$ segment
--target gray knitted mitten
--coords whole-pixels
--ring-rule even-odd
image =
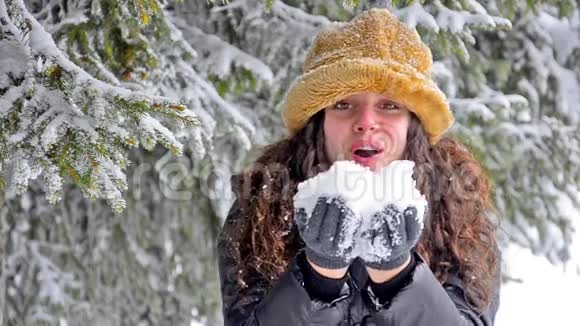
[[[366,266],[377,269],[386,270],[393,269],[399,267],[409,258],[411,248],[413,248],[419,239],[423,225],[422,217],[418,217],[417,208],[413,206],[409,206],[403,210],[392,204],[390,204],[381,211],[375,214],[366,222],[359,239],[357,239],[357,248],[359,248],[360,255]]]
[[[305,252],[309,260],[320,267],[332,269],[343,268],[349,266],[353,259],[352,254],[354,243],[354,235],[359,228],[361,223],[360,219],[346,206],[344,201],[341,197],[335,198],[319,197],[310,217],[302,207],[295,211],[295,222],[298,228],[299,233],[303,240],[306,246]]]

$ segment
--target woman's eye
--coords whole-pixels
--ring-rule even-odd
[[[400,110],[400,108],[397,104],[393,103],[386,103],[382,105],[382,109],[389,111],[393,111]]]
[[[334,105],[334,109],[341,111],[343,110],[347,110],[351,108],[351,104],[346,102],[339,102]]]

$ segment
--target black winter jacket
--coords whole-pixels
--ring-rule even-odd
[[[226,220],[218,240],[219,268],[222,295],[224,321],[226,326],[242,325],[251,326],[278,326],[333,325],[422,326],[440,325],[445,326],[492,326],[499,304],[499,292],[500,282],[497,278],[493,302],[485,312],[479,313],[468,303],[461,280],[455,275],[451,275],[442,285],[435,277],[428,266],[418,254],[414,253],[417,263],[411,281],[389,302],[380,304],[368,284],[368,274],[362,262],[358,259],[353,262],[348,271],[349,277],[338,298],[329,303],[312,299],[304,287],[303,275],[295,258],[291,261],[287,271],[281,275],[276,286],[270,289],[265,280],[256,279],[244,290],[242,295],[238,294],[239,287],[236,279],[237,273],[231,253],[234,243],[232,236],[236,231],[234,227],[241,215],[238,207],[235,202]]]

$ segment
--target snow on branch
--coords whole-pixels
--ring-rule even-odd
[[[131,91],[96,79],[74,63],[57,47],[51,36],[27,10],[22,0],[8,0],[0,3],[1,35],[0,49],[4,55],[0,59],[0,176],[9,195],[19,195],[27,189],[30,181],[40,177],[44,179],[44,189],[50,202],[55,203],[61,199],[63,177],[70,176],[89,198],[105,198],[116,212],[122,211],[126,205],[121,192],[128,188],[122,171],[127,165],[127,149],[138,146],[141,140],[148,149],[159,143],[176,155],[182,155],[182,146],[168,129],[157,120],[170,121],[180,127],[197,127],[198,123],[196,116],[182,104],[168,98]]]
[[[401,8],[394,7],[390,8],[397,17],[412,28],[421,27],[429,32],[438,35],[436,39],[440,40],[444,51],[451,49],[465,62],[468,62],[470,57],[467,44],[475,44],[474,30],[507,30],[511,29],[511,23],[508,19],[491,15],[486,10],[486,9],[474,0],[463,2],[453,3],[457,6],[452,9],[437,0],[423,4],[414,1],[411,5]]]
[[[204,56],[200,60],[198,66],[204,69],[206,73],[215,75],[222,79],[231,74],[233,67],[243,68],[249,71],[253,75],[266,82],[271,83],[273,79],[273,73],[267,65],[257,58],[244,52],[237,47],[220,39],[217,35],[207,34],[200,29],[187,23],[182,19],[173,16],[172,21],[186,40],[195,47],[203,45],[203,49],[196,52],[203,52]]]
[[[286,21],[293,22],[302,25],[308,25],[313,26],[322,27],[330,23],[329,19],[323,16],[313,15],[307,13],[302,10],[295,7],[290,6],[286,4],[281,1],[275,1],[272,6],[272,12],[281,18]]]

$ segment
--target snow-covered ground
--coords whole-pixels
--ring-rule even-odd
[[[497,317],[496,326],[511,326],[515,325],[538,326],[552,325],[565,326],[576,326],[580,325],[579,305],[580,301],[580,276],[577,271],[577,267],[580,263],[577,256],[575,261],[568,264],[567,268],[552,265],[544,258],[533,255],[529,249],[524,249],[513,245],[504,251],[504,257],[510,265],[510,276],[521,279],[521,283],[511,282],[504,284],[501,292],[500,307]],[[575,240],[580,240],[578,236]]]
[[[580,325],[579,305],[580,301],[580,212],[575,210],[567,201],[561,205],[562,211],[569,215],[574,224],[576,231],[571,250],[572,259],[565,265],[553,266],[545,258],[533,255],[530,250],[519,247],[515,245],[511,245],[503,251],[503,257],[508,265],[508,275],[517,279],[521,279],[522,283],[512,282],[503,285],[501,292],[500,306],[495,326],[511,326],[515,325],[538,326],[552,325],[565,326],[576,326]]]

